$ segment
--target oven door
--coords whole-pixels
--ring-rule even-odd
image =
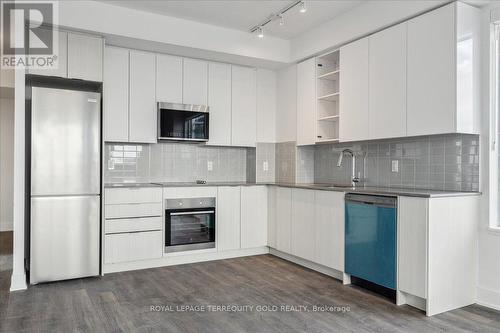
[[[209,112],[192,111],[165,109],[160,109],[158,116],[158,139],[163,140],[199,141],[208,141],[209,121]]]
[[[168,209],[165,212],[165,252],[174,252],[199,249],[215,248],[215,206],[210,208]]]

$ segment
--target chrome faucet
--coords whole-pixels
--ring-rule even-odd
[[[344,149],[341,153],[338,160],[337,165],[339,168],[343,165],[342,164],[344,154],[349,154],[352,158],[352,166],[351,185],[354,187],[360,181],[359,177],[356,176],[355,167],[356,169],[356,157],[354,152],[350,149]]]

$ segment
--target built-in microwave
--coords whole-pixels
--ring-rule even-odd
[[[158,102],[158,140],[190,141],[201,142],[208,141],[209,137],[209,107],[202,105],[184,104],[174,103]]]

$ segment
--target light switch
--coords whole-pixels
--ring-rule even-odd
[[[213,171],[213,162],[211,161],[207,161],[207,170],[209,171]]]
[[[397,160],[392,160],[392,172],[397,172],[395,173],[399,172],[399,161]]]

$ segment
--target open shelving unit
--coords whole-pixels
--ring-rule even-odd
[[[317,143],[332,142],[338,142],[339,132],[339,123],[340,119],[339,110],[340,94],[339,90],[340,76],[340,55],[339,49],[326,54],[316,57],[316,76],[317,120]]]

